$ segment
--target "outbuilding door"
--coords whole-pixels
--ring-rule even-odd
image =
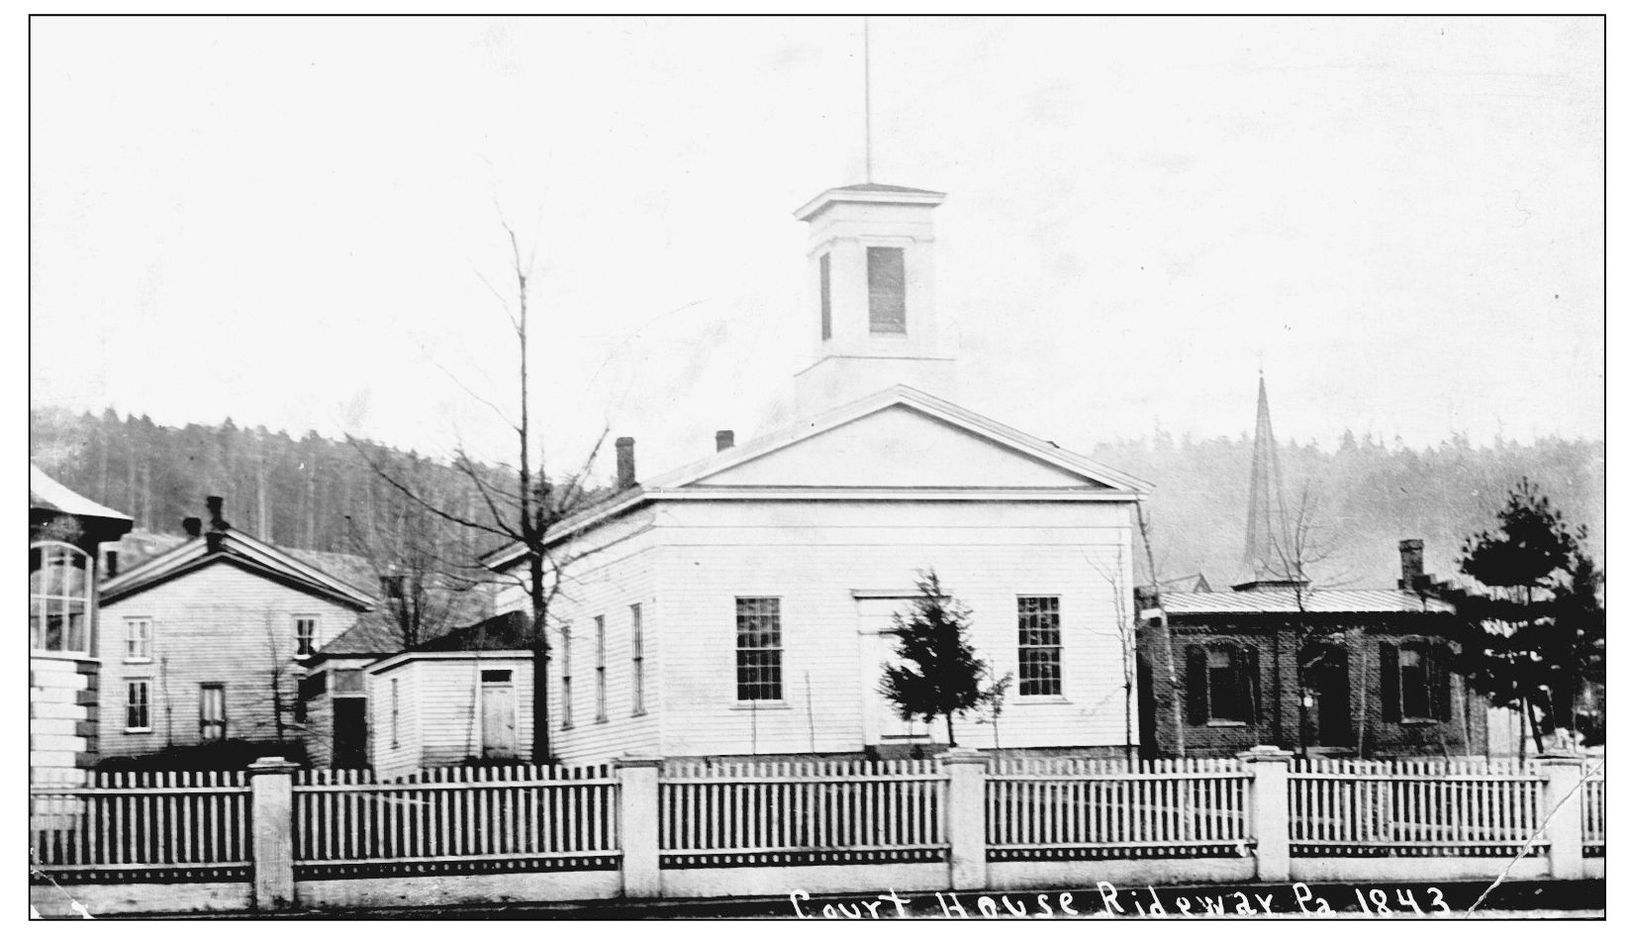
[[[359,769],[367,766],[367,703],[364,697],[335,697],[332,701],[333,729],[333,751],[332,766],[336,769]]]
[[[484,757],[507,758],[517,757],[515,690],[507,671],[483,671],[481,687],[482,695],[482,748]]]
[[[905,615],[910,608],[910,600],[900,597],[856,597],[859,616],[859,682],[861,689],[864,745],[873,746],[929,741],[927,727],[918,720],[905,722],[881,692],[884,668],[888,663],[896,661],[897,637],[890,633],[894,614]]]

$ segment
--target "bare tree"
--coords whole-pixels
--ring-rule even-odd
[[[1104,569],[1101,565],[1093,563],[1093,567],[1109,586],[1113,595],[1115,618],[1114,631],[1110,633],[1098,632],[1097,635],[1110,636],[1115,639],[1121,654],[1124,721],[1124,750],[1127,766],[1134,764],[1133,730],[1135,706],[1136,650],[1136,619],[1134,607],[1127,608],[1125,592],[1120,580],[1123,572],[1123,557],[1121,553],[1112,571]]]
[[[266,699],[276,741],[280,746],[288,742],[287,733],[291,723],[286,718],[292,708],[292,702],[287,692],[288,686],[294,679],[294,644],[291,637],[292,630],[284,628],[280,618],[275,612],[268,610],[264,616],[264,673],[268,688]]]
[[[498,405],[470,390],[448,372],[469,394],[505,420],[518,443],[518,469],[492,468],[477,463],[460,445],[450,463],[476,497],[479,514],[467,514],[462,507],[443,504],[404,480],[353,436],[346,436],[365,457],[375,474],[405,498],[444,521],[497,540],[506,562],[519,564],[520,572],[500,576],[518,584],[527,595],[530,615],[530,645],[534,663],[532,762],[545,765],[551,761],[548,701],[549,620],[551,604],[572,564],[593,552],[579,548],[577,536],[561,526],[590,502],[591,496],[584,483],[610,430],[603,430],[579,469],[555,482],[546,463],[540,429],[533,419],[531,389],[532,306],[530,290],[534,253],[523,258],[517,235],[507,222],[500,220],[508,243],[514,291],[508,295],[481,277],[504,310],[516,341],[518,368],[518,421],[510,420]]]
[[[1172,696],[1171,703],[1172,728],[1177,757],[1185,757],[1185,741],[1183,709],[1185,705],[1185,689],[1177,675],[1173,642],[1168,615],[1156,624],[1160,631],[1167,678]],[[1148,573],[1153,606],[1161,611],[1163,607],[1157,569],[1151,542],[1150,525],[1140,499],[1136,499],[1135,514],[1148,566]]]
[[[454,533],[452,524],[398,493],[387,505],[386,519],[370,528],[347,514],[346,533],[350,549],[367,561],[380,584],[380,607],[397,632],[402,649],[409,649],[453,626],[460,615],[478,618],[489,601],[475,559],[465,542],[467,534]],[[411,487],[415,496],[449,509],[446,494],[437,492],[422,473],[424,461],[411,456],[407,465],[394,471],[401,485]]]
[[[1291,621],[1295,673],[1297,721],[1297,750],[1303,755],[1310,740],[1310,722],[1307,711],[1308,681],[1311,673],[1330,658],[1334,647],[1345,648],[1348,629],[1309,632],[1307,620],[1311,570],[1329,560],[1336,549],[1328,529],[1320,522],[1322,505],[1310,483],[1302,486],[1296,505],[1283,513],[1280,529],[1271,534],[1270,561],[1263,566],[1273,580],[1282,582],[1292,594],[1296,608]],[[1335,586],[1341,579],[1326,580],[1323,586]]]

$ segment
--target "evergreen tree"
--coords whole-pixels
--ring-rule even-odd
[[[902,663],[886,665],[880,691],[892,703],[902,720],[920,718],[929,725],[937,717],[945,718],[950,746],[955,747],[954,718],[997,699],[1006,685],[990,681],[987,664],[977,657],[968,639],[971,612],[943,590],[935,571],[928,569],[917,582],[918,593],[907,616],[896,615],[891,632],[898,637],[897,654]]]
[[[1577,703],[1588,682],[1603,681],[1604,615],[1599,596],[1600,573],[1581,547],[1588,536],[1585,526],[1573,530],[1537,486],[1522,477],[1497,515],[1497,528],[1472,535],[1463,545],[1459,567],[1479,588],[1455,595],[1464,643],[1460,661],[1470,685],[1496,705],[1521,712],[1530,724],[1535,747],[1542,752],[1544,736],[1562,725],[1577,731]]]

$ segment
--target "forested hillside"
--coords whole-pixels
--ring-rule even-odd
[[[139,528],[175,533],[185,515],[203,515],[204,496],[217,492],[226,498],[226,515],[235,526],[284,546],[331,551],[353,551],[355,532],[370,534],[399,515],[399,497],[375,478],[362,453],[387,460],[455,512],[476,514],[478,503],[458,474],[445,464],[371,443],[359,449],[309,432],[301,438],[233,424],[162,427],[145,417],[81,414],[46,408],[31,413],[31,456],[36,463],[68,486],[134,517]],[[1290,519],[1308,494],[1316,548],[1328,556],[1309,571],[1318,583],[1352,586],[1391,586],[1397,574],[1396,543],[1403,538],[1425,539],[1427,571],[1454,575],[1459,545],[1470,533],[1489,527],[1507,492],[1522,475],[1533,478],[1572,522],[1591,527],[1590,548],[1598,553],[1603,525],[1603,442],[1552,439],[1478,447],[1459,439],[1421,450],[1348,435],[1333,449],[1284,442],[1279,452]],[[1248,437],[1178,440],[1162,434],[1146,440],[1099,445],[1091,457],[1157,484],[1147,507],[1159,573],[1164,579],[1202,571],[1216,588],[1234,581],[1241,568],[1252,446]],[[471,551],[498,542],[459,528],[457,541]]]
[[[1502,442],[1478,448],[1459,438],[1423,450],[1393,445],[1347,433],[1333,450],[1289,442],[1278,447],[1287,518],[1292,522],[1306,500],[1314,550],[1325,557],[1307,569],[1315,583],[1353,587],[1390,587],[1398,576],[1397,542],[1407,537],[1425,540],[1426,570],[1440,577],[1456,575],[1459,547],[1471,533],[1492,527],[1493,517],[1521,476],[1535,480],[1572,524],[1586,524],[1590,530],[1589,548],[1598,554],[1603,530],[1604,466],[1602,442],[1544,438],[1530,444]],[[1242,568],[1253,444],[1250,437],[1177,440],[1165,434],[1148,440],[1098,445],[1091,457],[1156,484],[1147,504],[1154,554],[1162,578],[1201,572],[1217,590],[1237,580]]]

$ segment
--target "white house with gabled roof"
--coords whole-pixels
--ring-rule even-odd
[[[795,214],[810,224],[815,362],[796,376],[796,420],[776,433],[736,446],[721,432],[717,454],[644,483],[635,482],[631,439],[618,441],[620,493],[555,528],[549,538],[564,553],[578,554],[554,599],[548,684],[552,749],[564,763],[589,763],[629,753],[675,757],[897,752],[945,740],[942,721],[929,732],[898,720],[877,690],[884,664],[894,653],[887,627],[908,605],[921,571],[935,570],[947,590],[972,610],[972,642],[997,677],[1011,672],[1015,680],[998,723],[957,722],[958,743],[982,748],[1120,751],[1126,742],[1124,640],[1118,630],[1132,613],[1133,505],[1148,485],[927,392],[954,390],[953,362],[942,350],[931,290],[932,212],[944,194],[870,184],[826,191]],[[512,547],[489,556],[494,570],[521,571],[521,551]],[[519,587],[500,609],[525,607]]]

